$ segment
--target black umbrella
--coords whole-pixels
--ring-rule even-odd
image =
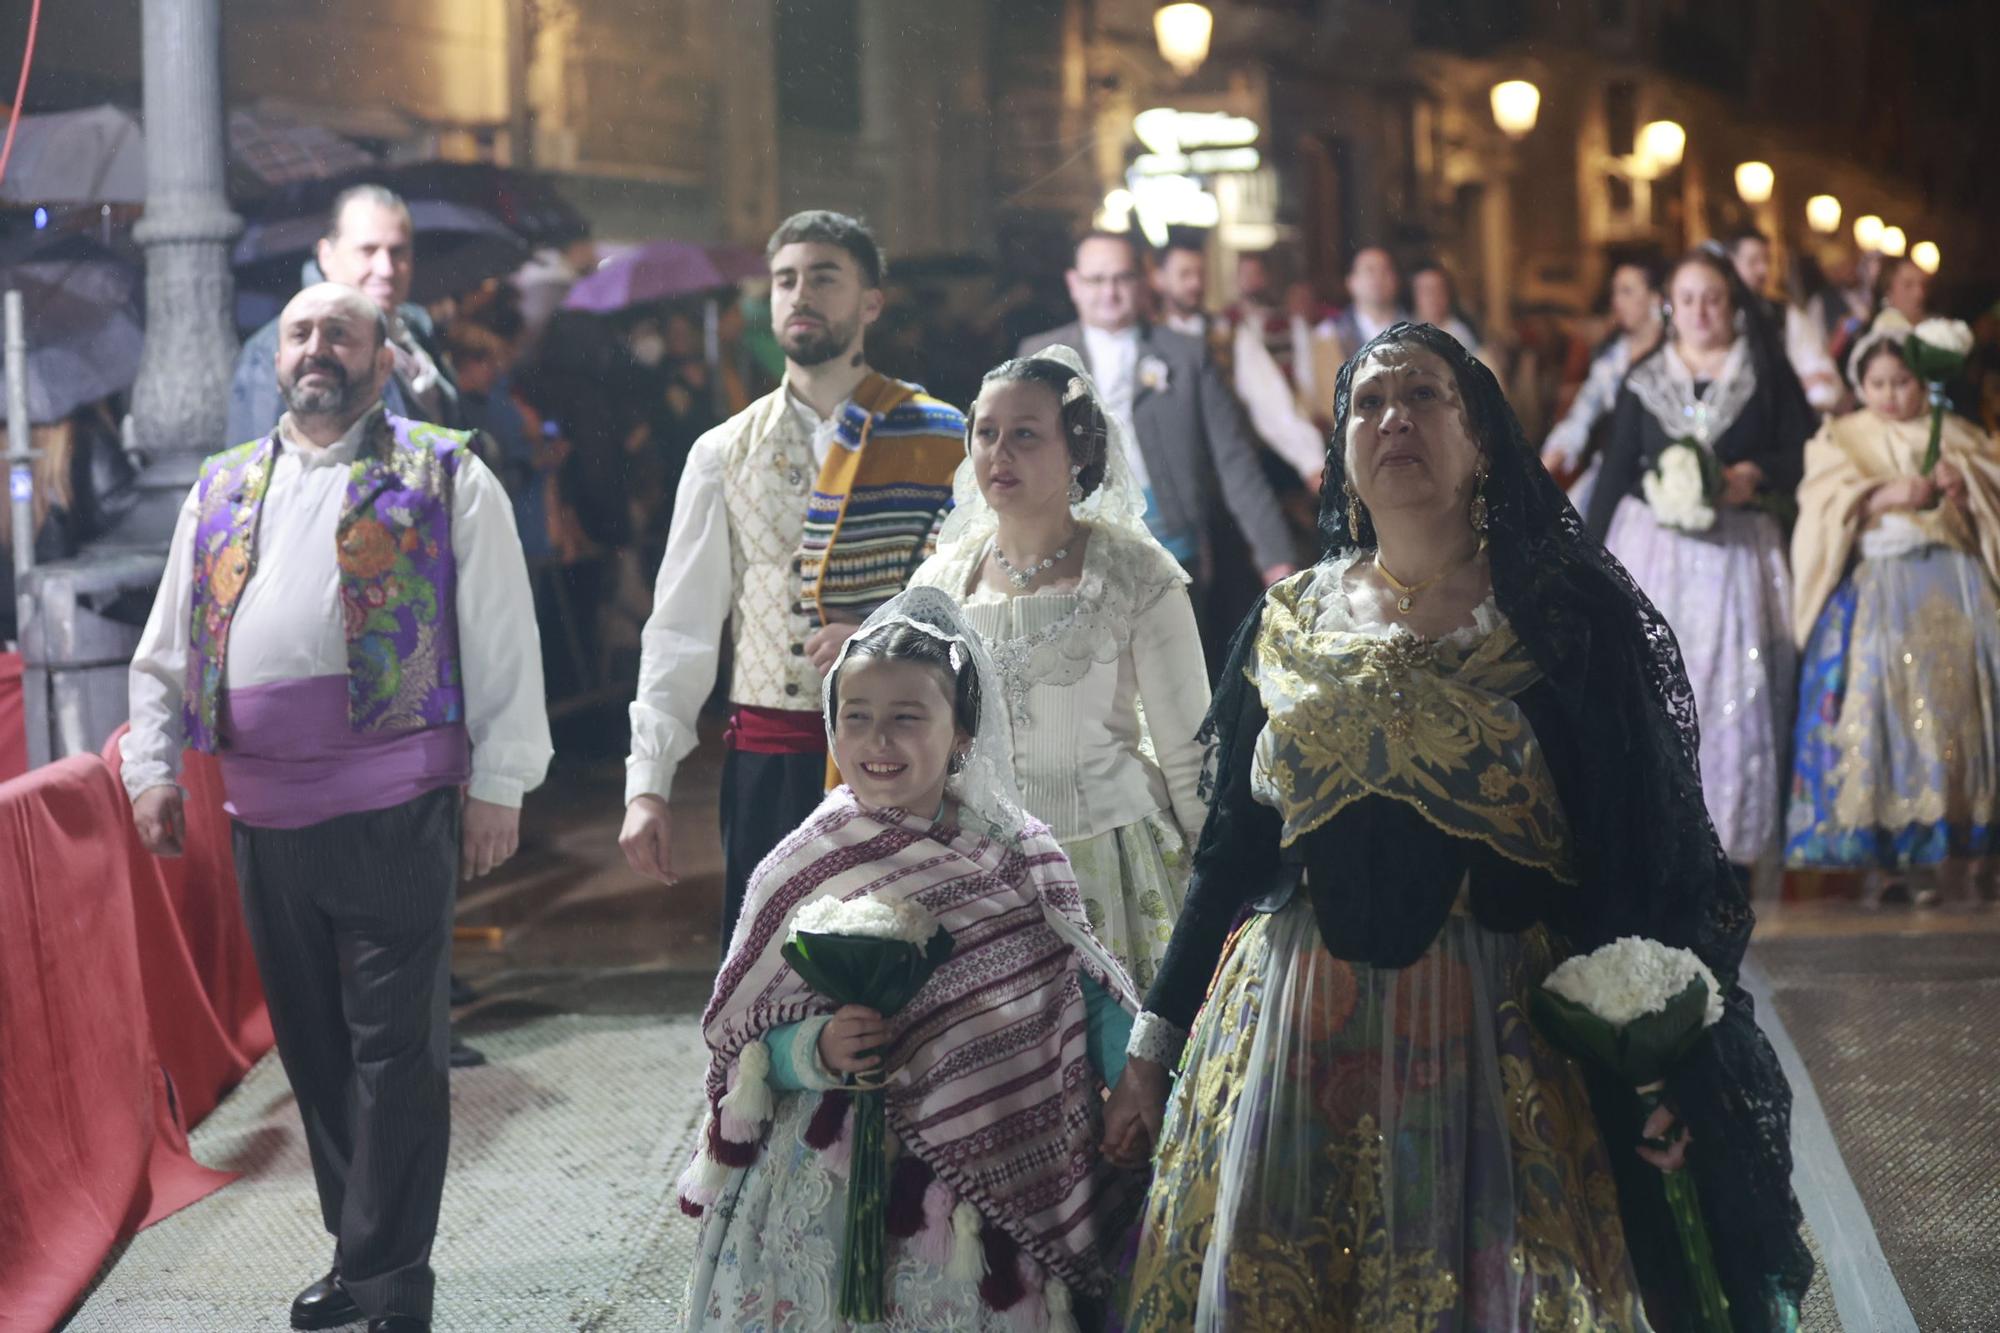
[[[411,297],[421,304],[470,290],[487,279],[516,270],[531,253],[528,242],[491,214],[465,204],[414,198],[409,203],[416,236],[416,256]],[[231,257],[238,285],[249,290],[287,294],[297,289],[301,265],[313,255],[326,226],[324,213],[276,217],[248,222]]]

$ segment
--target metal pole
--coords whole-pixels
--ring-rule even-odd
[[[34,564],[35,535],[33,515],[34,478],[32,464],[34,456],[27,404],[26,350],[22,295],[16,290],[8,290],[4,295],[9,492],[12,509],[12,556],[17,602],[22,601],[24,577]]]

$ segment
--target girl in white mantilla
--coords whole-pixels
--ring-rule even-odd
[[[1002,681],[995,721],[1010,725],[1016,772],[1028,810],[1048,823],[1073,864],[1092,928],[1142,989],[1152,981],[1183,902],[1189,854],[1206,812],[1197,790],[1203,754],[1194,737],[1210,699],[1203,654],[1183,569],[1144,526],[1145,502],[1127,463],[1130,445],[1072,348],[1057,346],[992,370],[968,416],[968,457],[955,482],[955,508],[941,531],[939,551],[912,579],[953,596],[993,654]]]
[[[865,1327],[909,1333],[1075,1333],[1111,1284],[1106,1252],[1123,1240],[1137,1187],[1100,1156],[1104,1091],[1120,1077],[1136,999],[1122,970],[1090,933],[1070,869],[1048,828],[1020,810],[991,661],[945,594],[918,587],[883,605],[843,647],[823,687],[830,745],[846,781],[759,865],[702,1025],[711,1053],[702,1141],[680,1182],[682,1210],[701,1218],[687,1327],[729,1333],[848,1329],[838,1310],[852,1152],[853,1086],[882,1087],[889,1164],[886,1201],[885,1320]],[[866,897],[905,913],[912,904],[952,935],[954,949],[903,1009],[887,1017],[861,1006],[836,1007],[811,990],[781,951],[807,910]]]

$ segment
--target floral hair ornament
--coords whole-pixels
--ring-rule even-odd
[[[1089,395],[1090,390],[1086,381],[1080,376],[1073,376],[1068,382],[1061,399],[1062,404],[1066,406]]]
[[[954,637],[948,641],[947,656],[954,675],[961,673],[963,668],[963,652],[961,641]]]

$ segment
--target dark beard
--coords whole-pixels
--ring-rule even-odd
[[[789,361],[802,367],[811,367],[826,363],[841,354],[852,341],[859,325],[852,323],[844,326],[828,323],[821,328],[799,333],[786,332],[779,337],[780,344]]]
[[[342,364],[329,360],[315,360],[300,364],[291,381],[280,385],[286,406],[294,415],[316,417],[338,417],[346,415],[355,405],[366,386],[355,384]],[[335,380],[329,388],[302,389],[298,381],[310,371],[320,371]]]

